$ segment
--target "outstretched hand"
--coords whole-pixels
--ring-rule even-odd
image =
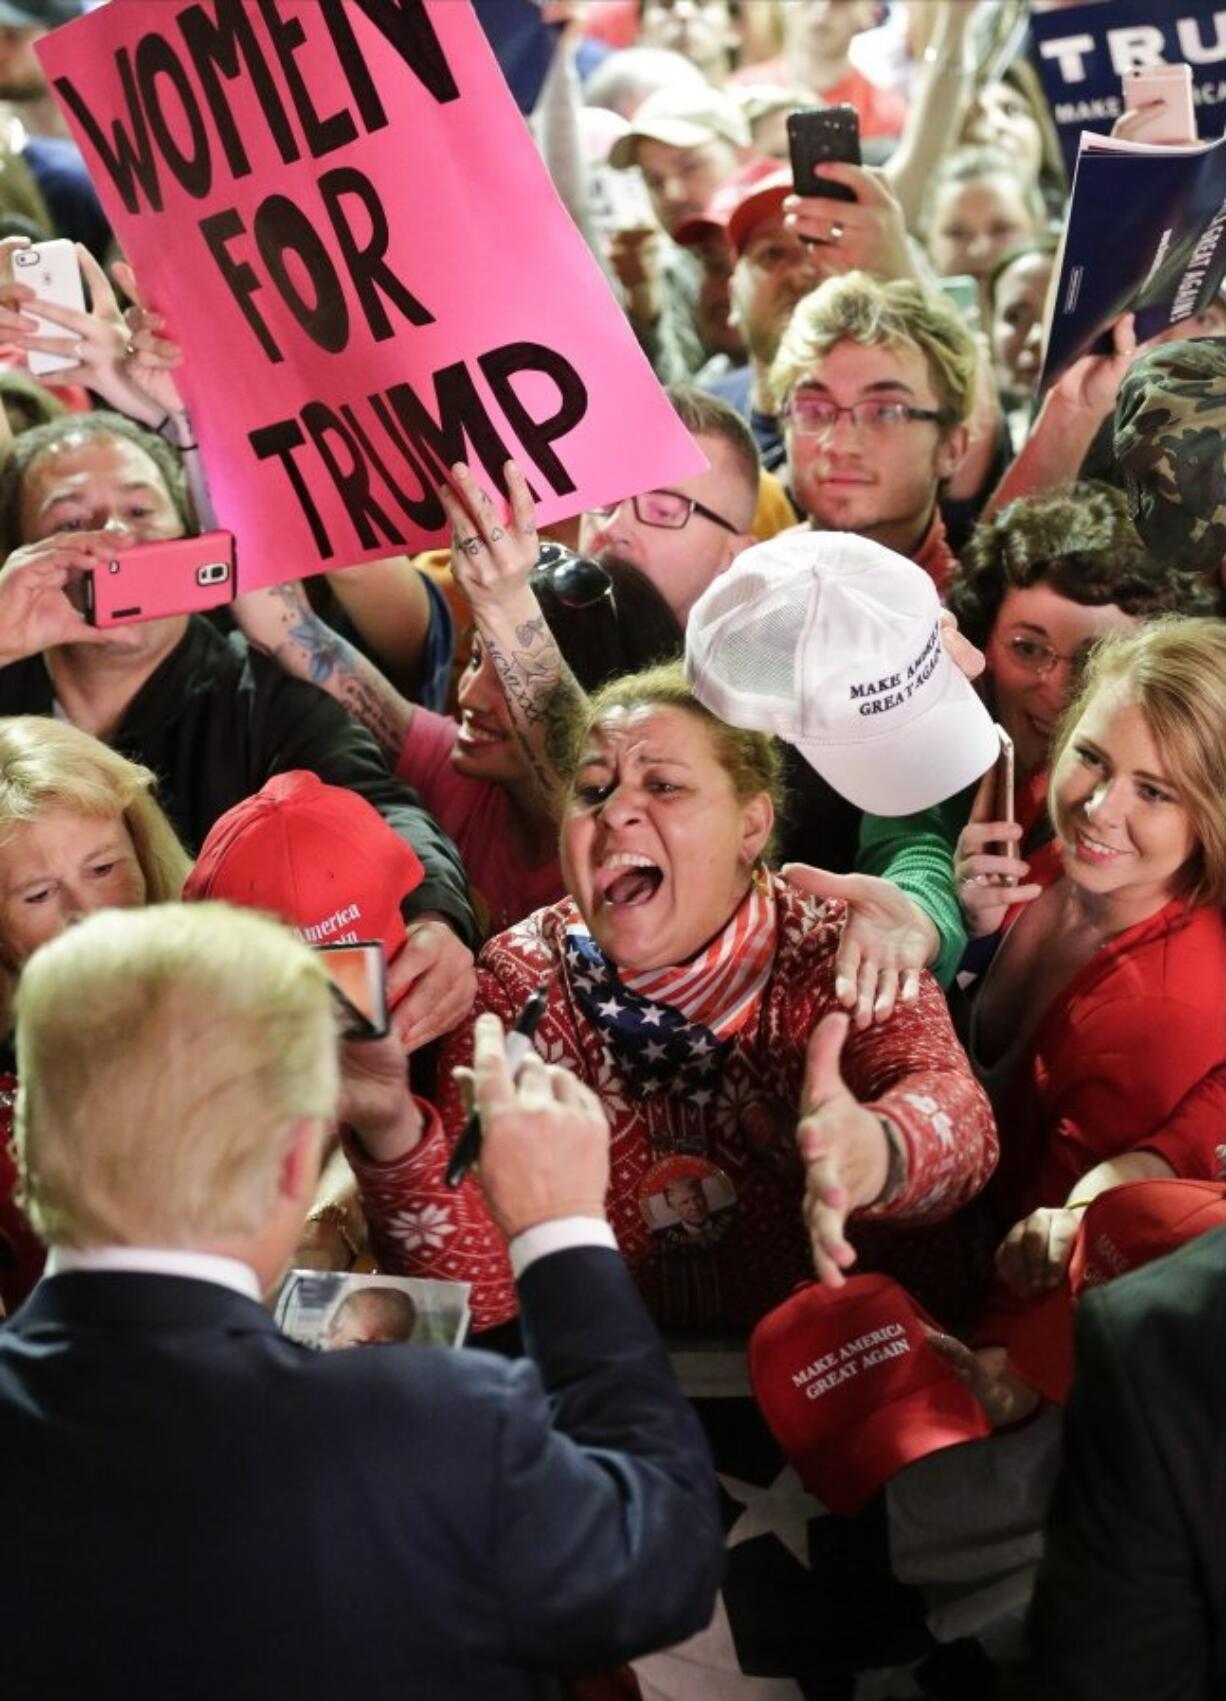
[[[932,919],[891,881],[865,875],[837,875],[802,864],[787,864],[782,871],[789,883],[813,897],[842,899],[849,907],[835,965],[835,993],[840,1004],[853,1011],[856,1028],[864,1029],[891,1016],[897,1003],[912,1005],[918,1000],[920,972],[938,955],[941,940]]]
[[[353,1131],[368,1156],[378,1162],[392,1162],[410,1153],[420,1141],[422,1129],[421,1116],[409,1090],[405,1053],[398,1035],[394,1030],[382,1039],[348,1041],[340,1048],[341,1094],[337,1119]]]
[[[388,994],[394,1028],[407,1055],[418,1050],[427,1043],[450,1032],[467,1018],[476,998],[477,983],[474,957],[442,915],[423,911],[409,923],[405,943],[388,965]]]
[[[856,1253],[844,1234],[848,1215],[880,1198],[889,1174],[889,1145],[880,1119],[859,1104],[841,1076],[840,1057],[849,1029],[849,1018],[842,1013],[825,1016],[813,1031],[808,1044],[797,1143],[806,1171],[803,1211],[810,1238],[818,1279],[835,1288],[845,1284],[845,1271],[855,1262]]]
[[[131,264],[119,260],[113,267],[114,275],[132,303],[123,315],[129,332],[128,354],[124,364],[124,374],[134,388],[151,399],[162,414],[181,414],[184,410],[184,403],[172,373],[182,362],[181,348],[166,335],[166,320],[146,304]]]

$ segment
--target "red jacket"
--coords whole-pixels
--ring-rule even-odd
[[[1006,1228],[1040,1206],[1062,1205],[1077,1180],[1100,1162],[1134,1149],[1156,1152],[1184,1179],[1217,1179],[1217,1147],[1226,1137],[1218,1091],[1202,1091],[1181,1102],[1226,1060],[1226,920],[1215,906],[1190,910],[1176,898],[1155,915],[1108,942],[1071,978],[1040,1019],[1027,1051],[997,1105],[1002,1161],[992,1189]],[[1031,879],[1049,886],[1060,873],[1059,846],[1051,843],[1033,857]]]

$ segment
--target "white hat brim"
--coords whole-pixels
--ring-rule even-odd
[[[905,816],[931,808],[964,791],[998,760],[1001,745],[992,718],[968,680],[951,663],[945,695],[919,721],[874,739],[841,744],[796,739],[791,743],[839,794],[866,813],[887,817]]]

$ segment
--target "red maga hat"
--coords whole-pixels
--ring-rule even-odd
[[[1226,1183],[1165,1178],[1123,1184],[1098,1195],[1085,1210],[1074,1244],[1065,1281],[1009,1321],[1007,1345],[1010,1361],[1021,1376],[1046,1398],[1059,1404],[1067,1401],[1074,1371],[1074,1314],[1077,1299],[1090,1287],[1102,1285],[1172,1252],[1203,1233],[1226,1224]]]
[[[421,882],[425,873],[415,853],[365,799],[349,789],[325,784],[312,772],[293,771],[278,776],[223,815],[209,831],[183,893],[186,901],[220,900],[273,913],[292,926],[309,945],[361,940],[382,942],[389,961],[405,942],[406,930],[400,904]]]
[[[990,1435],[988,1416],[949,1362],[930,1345],[926,1329],[937,1327],[904,1289],[884,1275],[852,1276],[841,1290],[813,1284],[798,1290],[757,1325],[750,1340],[750,1373],[755,1395],[769,1427],[805,1485],[831,1512],[846,1515],[858,1510],[903,1467],[941,1448]]]
[[[778,161],[756,156],[738,168],[714,192],[701,214],[682,222],[673,233],[673,239],[683,245],[693,244],[710,231],[717,231],[728,236],[739,253],[744,233],[738,239],[732,237],[732,224],[737,218],[742,206],[756,199],[763,185],[781,183],[786,186],[777,196],[778,205],[790,191],[791,177],[781,171]],[[765,214],[759,210],[750,222],[755,222]]]

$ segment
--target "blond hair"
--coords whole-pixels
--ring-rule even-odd
[[[1053,773],[1091,701],[1103,687],[1122,685],[1143,714],[1191,824],[1198,845],[1178,877],[1175,890],[1193,907],[1226,904],[1226,621],[1172,616],[1153,621],[1134,632],[1106,636],[1092,650],[1078,695],[1065,712],[1053,744],[1051,761]],[[1066,823],[1053,790],[1049,809],[1058,832],[1063,832]]]
[[[16,1138],[26,1209],[39,1232],[52,1244],[192,1246],[257,1232],[274,1204],[286,1135],[299,1119],[333,1119],[339,1091],[336,1030],[327,978],[317,956],[271,918],[213,903],[99,911],[38,950],[27,965],[16,996],[16,1044],[19,1081]]]
[[[841,342],[898,349],[913,344],[924,356],[946,428],[966,422],[972,412],[978,356],[975,342],[958,312],[939,294],[909,279],[882,280],[865,272],[850,272],[826,280],[797,304],[770,370],[767,384],[778,410],[782,409],[798,382],[824,354]]]
[[[0,846],[8,842],[17,830],[58,809],[105,821],[121,819],[129,834],[144,881],[147,902],[156,903],[178,898],[192,862],[154,797],[156,779],[150,770],[117,754],[92,736],[68,724],[37,716],[0,717]],[[8,1015],[18,968],[7,960],[6,942],[0,936],[0,1019]]]

